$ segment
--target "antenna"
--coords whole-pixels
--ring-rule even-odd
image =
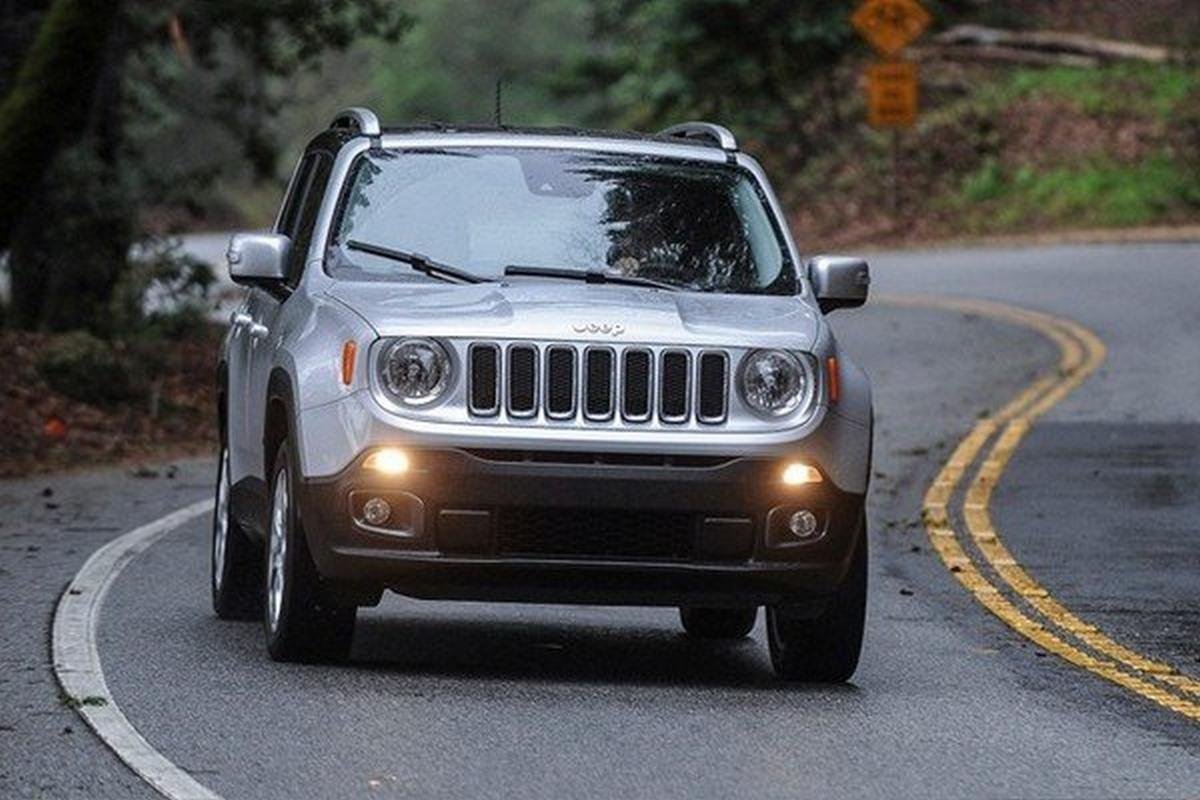
[[[495,82],[494,109],[494,122],[497,127],[502,127],[502,87],[503,79],[499,76]]]

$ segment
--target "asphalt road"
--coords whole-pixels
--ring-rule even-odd
[[[340,667],[277,666],[266,659],[257,625],[216,622],[208,608],[205,519],[169,534],[125,568],[104,605],[98,645],[113,699],[152,746],[223,797],[572,797],[1194,797],[1200,794],[1200,725],[1036,648],[982,608],[932,552],[920,516],[923,493],[963,434],[1058,360],[1054,346],[1032,331],[973,314],[877,304],[833,318],[844,346],[873,374],[877,408],[876,474],[870,498],[871,595],[865,656],[852,685],[840,688],[779,685],[768,666],[761,616],[752,639],[732,644],[700,645],[682,637],[673,611],[432,603],[392,598],[362,614],[351,665]],[[876,291],[986,297],[1073,318],[1095,331],[1108,347],[1108,360],[1090,380],[1038,421],[1015,455],[993,497],[992,516],[1012,554],[1062,603],[1132,650],[1200,676],[1200,491],[1195,482],[1200,462],[1200,244],[884,253],[872,258]],[[154,797],[61,702],[49,667],[48,628],[57,596],[92,550],[122,532],[207,495],[212,464],[192,461],[140,479],[123,470],[0,483],[0,797]]]

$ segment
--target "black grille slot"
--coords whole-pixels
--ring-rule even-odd
[[[666,422],[684,422],[688,415],[688,384],[689,360],[687,354],[682,352],[668,352],[663,354],[660,381],[660,418]]]
[[[623,416],[633,421],[641,421],[649,418],[651,410],[651,371],[652,357],[650,351],[638,350],[629,350],[623,354]]]
[[[500,555],[646,560],[690,560],[693,554],[695,534],[694,516],[686,513],[647,511],[631,511],[619,509],[501,508],[497,514],[497,548]]]
[[[594,419],[609,419],[613,412],[613,377],[614,354],[610,349],[589,349],[585,354],[586,381],[585,412],[588,417]]]
[[[518,416],[531,416],[535,413],[537,402],[537,352],[532,346],[515,346],[509,352],[509,388],[508,405],[509,413]]]
[[[722,421],[726,418],[727,388],[728,383],[727,370],[727,359],[723,353],[708,352],[701,355],[700,359],[698,393],[699,394],[698,409],[700,422],[717,423]]]
[[[549,348],[547,357],[546,406],[548,415],[555,418],[568,418],[575,415],[575,384],[576,356],[573,348],[560,346]]]
[[[470,367],[470,404],[472,413],[480,415],[491,415],[499,412],[499,357],[498,348],[493,345],[472,345],[469,353]]]

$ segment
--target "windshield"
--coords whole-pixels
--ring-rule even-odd
[[[360,156],[341,204],[328,264],[333,277],[351,280],[421,281],[430,279],[407,265],[347,243],[414,253],[487,280],[501,280],[507,266],[595,271],[655,281],[688,290],[711,292],[789,294],[796,292],[794,269],[754,179],[740,167],[630,155],[560,150],[461,148],[374,152]]]

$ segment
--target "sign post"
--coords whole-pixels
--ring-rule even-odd
[[[889,196],[889,204],[894,218],[899,208],[899,181],[900,131],[915,124],[919,103],[919,87],[916,63],[900,59],[905,48],[922,35],[933,19],[917,0],[864,0],[852,16],[851,21],[856,30],[883,58],[869,65],[865,74],[869,124],[873,127],[892,131],[892,179]]]

